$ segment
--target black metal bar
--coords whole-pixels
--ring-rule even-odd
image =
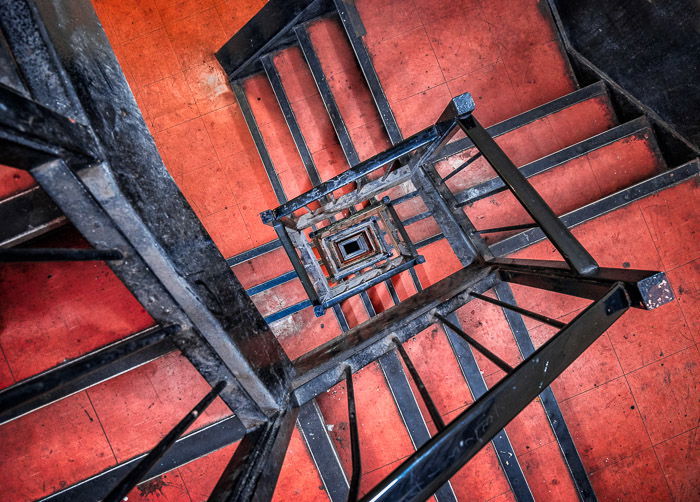
[[[315,400],[312,400],[299,408],[299,414],[297,420],[303,437],[308,447],[314,462],[319,472],[327,494],[332,502],[345,502],[348,497],[348,481],[327,431],[325,421]]]
[[[295,28],[295,33],[301,50],[306,60],[336,134],[341,147],[350,166],[354,166],[360,163],[360,158],[354,146],[343,118],[329,84],[328,83],[320,61],[315,51],[307,30],[305,26],[302,25]]]
[[[561,332],[546,343],[487,393],[480,398],[448,425],[446,429],[417,451],[367,494],[362,500],[368,502],[395,500],[413,501],[424,500],[455,473],[526,406],[548,385],[559,375],[612,324],[631,306],[623,287],[619,284],[612,287],[609,292],[582,312]]]
[[[279,240],[274,240],[233,256],[227,259],[227,264],[232,267],[251,260],[281,247],[282,245]]]
[[[359,486],[362,472],[361,457],[355,400],[354,389],[352,378],[352,367],[346,366],[345,371],[344,369],[348,403],[348,411],[351,453],[352,470],[348,498],[348,502],[353,502],[357,500],[359,490]]]
[[[553,114],[570,107],[576,104],[598,96],[607,96],[607,90],[604,82],[596,82],[573,92],[520,114],[505,120],[487,128],[488,133],[493,137],[498,137],[549,115]],[[473,147],[474,145],[469,138],[462,138],[447,145],[438,158],[434,159],[436,162],[450,157],[469,149]]]
[[[526,178],[535,176],[587,154],[628,137],[640,135],[651,130],[648,121],[644,116],[612,128],[572,145],[526,164],[518,169]],[[496,177],[475,185],[454,195],[458,202],[457,206],[462,207],[505,190],[508,188],[501,178]]]
[[[342,0],[333,0],[341,22],[345,30],[361,70],[364,76],[392,145],[400,142],[402,138],[401,134],[388,101],[384,92],[368,51],[360,35],[364,35],[364,29],[361,25],[361,19],[353,3]]]
[[[143,221],[123,195],[104,165],[94,165],[75,174],[63,161],[57,160],[34,168],[31,174],[71,219],[75,226],[93,245],[123,249],[130,259],[108,262],[110,266],[154,318],[161,324],[178,324],[184,327],[182,335],[174,338],[174,342],[211,385],[223,380],[230,384],[220,396],[248,427],[265,420],[264,409],[274,409],[276,396],[283,389],[273,387],[287,378],[282,376],[289,368],[280,367],[286,356],[241,286],[232,275],[228,279],[232,283],[220,284],[221,291],[238,299],[229,306],[217,304],[214,313],[203,300],[210,300],[211,291],[185,281],[181,269],[175,270],[171,254],[165,254],[161,244],[156,244]],[[207,272],[228,268],[223,260],[208,262],[211,267]],[[279,361],[272,362],[270,356],[273,352],[280,355]],[[206,243],[195,239],[205,248]],[[89,193],[87,183],[93,184]],[[78,178],[78,173],[88,179]],[[258,347],[267,347],[263,352]]]
[[[487,262],[496,268],[501,276],[506,281],[588,299],[596,300],[617,282],[622,284],[630,298],[632,307],[651,310],[670,302],[675,298],[664,272],[648,271],[631,269],[599,268],[594,274],[581,278],[563,262],[554,261],[499,258]]]
[[[21,95],[12,89],[0,84],[0,109],[4,110],[0,117],[0,164],[29,170],[34,166],[57,157],[65,158],[79,165],[87,165],[99,159],[102,155],[87,127]]]
[[[391,148],[355,165],[342,173],[326,181],[275,209],[262,213],[263,222],[269,224],[284,216],[288,216],[297,211],[340,188],[365,176],[375,170],[435,140],[440,135],[437,127],[433,126],[414,135]]]
[[[161,459],[146,475],[143,479],[147,481],[238,441],[244,437],[246,431],[237,416],[230,416],[211,424],[205,426],[179,438],[166,454]],[[114,466],[93,476],[45,497],[41,502],[87,502],[103,499],[112,487],[121,480],[142,460],[146,457],[147,452],[136,457]]]
[[[6,248],[0,250],[0,262],[34,262],[57,261],[103,261],[120,260],[125,258],[120,250],[83,249],[51,248]]]
[[[565,327],[566,323],[557,320],[544,315],[529,311],[516,305],[512,305],[490,297],[476,293],[471,293],[472,296],[481,300],[501,307],[505,309],[509,309],[522,315],[539,321],[545,324],[561,329]]]
[[[597,498],[591,484],[580,456],[551,387],[547,387],[539,395],[541,404],[546,414],[574,484],[582,502],[596,502]],[[521,315],[508,309],[503,309],[504,315],[514,337],[523,359],[527,359],[535,351],[535,347]],[[513,305],[517,304],[509,284],[501,281],[495,286],[494,291],[499,299]]]
[[[517,502],[534,502],[534,498],[506,431],[503,429],[491,439],[492,444],[502,470],[510,486]],[[460,368],[475,401],[488,392],[488,388],[483,375],[476,361],[470,345],[464,343],[457,333],[450,329],[448,325],[444,324],[443,328],[457,359]],[[454,312],[445,316],[452,324],[459,327],[460,323]]]
[[[460,120],[460,125],[466,134],[483,154],[486,159],[507,185],[526,210],[539,225],[552,243],[562,255],[569,265],[582,275],[594,273],[599,266],[588,252],[574,237],[537,192],[487,132],[472,115],[467,118]]]
[[[437,408],[414,365],[413,364],[398,338],[394,338],[393,341],[419,392],[438,431],[445,429],[445,424]]]
[[[39,186],[29,189],[4,199],[0,201],[0,219],[3,223],[0,227],[0,247],[14,246],[50,231],[63,225],[67,220],[63,214]]]
[[[231,85],[242,112],[247,125],[252,136],[256,147],[274,192],[277,198],[281,203],[288,201],[271,159],[254,115],[252,111],[244,89],[241,83],[237,81],[232,81]]]
[[[288,408],[245,436],[239,445],[216,485],[209,498],[208,502],[221,502],[268,501],[272,498],[298,414],[298,408]]]
[[[279,241],[284,248],[300,281],[310,300],[315,305],[321,304],[320,303],[319,297],[306,269],[300,260],[292,243],[286,229],[283,225],[276,223],[274,226],[275,231],[278,235]]]
[[[22,381],[0,391],[0,424],[8,422],[33,411],[149,362],[173,350],[174,346],[169,338],[179,330],[179,326],[169,326],[164,328],[156,327],[148,329],[53,368],[45,372]]]
[[[476,265],[465,268],[434,284],[417,294],[410,297],[396,306],[392,307],[336,338],[312,350],[293,362],[298,375],[293,384],[295,401],[300,405],[336,384],[342,379],[342,372],[345,366],[350,365],[356,372],[385,353],[394,349],[391,337],[395,336],[404,341],[418,333],[433,323],[433,312],[448,313],[465,304],[471,298],[468,294],[469,289],[482,292],[494,286],[496,280],[489,268]]]
[[[414,448],[417,449],[430,439],[430,432],[424,419],[406,375],[395,352],[391,351],[381,356],[378,360],[402,419],[405,425]],[[449,482],[443,485],[435,494],[436,500],[440,502],[451,502],[456,501],[456,497]]]
[[[455,169],[444,177],[443,178],[443,182],[447,182],[451,178],[456,175],[464,169],[483,156],[481,152],[477,152]]]
[[[269,54],[260,59],[264,69],[279,105],[282,111],[294,142],[313,186],[322,183],[312,157],[302,133],[288,98],[277,69],[274,64]]]
[[[610,195],[563,215],[559,218],[570,228],[585,223],[610,212],[697,176],[700,172],[700,162],[695,160],[676,167]],[[546,238],[540,229],[532,229],[506,238],[491,246],[492,253],[497,256],[507,256]]]
[[[531,224],[526,224],[497,227],[486,229],[476,230],[476,233],[480,234],[491,233],[495,233],[507,231],[527,229],[534,228],[540,228],[535,222]]]
[[[372,287],[389,279],[395,275],[411,268],[418,264],[423,263],[424,257],[420,255],[412,259],[407,260],[395,267],[353,287],[327,301],[324,301],[322,305],[324,308],[328,308],[353,296],[361,293]]]
[[[142,480],[164,454],[214,400],[221,392],[227,384],[223,381],[216,384],[208,394],[163,438],[105,498],[103,502],[119,502]]]
[[[465,332],[459,327],[453,323],[447,318],[437,313],[435,317],[457,334],[469,344],[472,346],[493,363],[506,373],[512,372],[513,368],[507,363]]]

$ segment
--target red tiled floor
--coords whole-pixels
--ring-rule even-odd
[[[556,442],[551,442],[546,445],[519,456],[520,463],[534,497],[538,500],[574,501],[579,500],[578,496]]]
[[[217,162],[217,156],[210,139],[210,135],[205,127],[205,123],[201,118],[197,117],[155,134],[156,144],[171,176],[182,176],[184,172],[192,171]]]
[[[589,472],[598,470],[618,461],[628,457],[634,452],[652,446],[639,411],[636,407],[634,397],[625,379],[618,378],[589,391],[578,395],[561,403],[563,414],[585,466]],[[601,433],[603,425],[605,433]]]
[[[700,471],[697,467],[700,463],[700,435],[697,428],[656,445],[654,449],[667,480],[671,491],[676,501],[687,501],[700,499]]]
[[[87,391],[114,454],[120,463],[151,448],[209,392],[210,387],[188,361],[178,353],[172,353],[143,366],[93,387]],[[190,429],[196,429],[230,414],[228,407],[218,399],[200,416]]]
[[[203,63],[186,69],[184,73],[187,81],[200,113],[205,114],[231,104],[235,103],[235,97],[228,83],[226,76],[218,63],[214,59],[210,59]]]
[[[224,44],[228,38],[225,32],[218,11],[212,7],[196,13],[186,18],[169,21],[164,21],[165,27],[182,68],[185,69],[208,62],[211,58],[214,52]]]
[[[81,392],[0,427],[0,443],[4,452],[0,457],[0,484],[7,500],[34,500],[70,485],[115,464],[116,460],[93,408],[85,392]]]
[[[627,500],[633,499],[655,501],[669,501],[673,500],[665,477],[653,448],[649,448],[593,473],[590,478],[597,497],[601,502]]]
[[[208,499],[218,480],[235,451],[237,443],[221,449],[178,468],[178,472],[185,484],[188,492],[191,498],[192,502],[204,502]]]
[[[160,131],[196,117],[199,113],[194,99],[183,73],[179,73],[143,87],[140,91],[140,99],[142,104],[148,112],[148,124],[152,131]]]
[[[353,375],[353,383],[356,397],[357,415],[362,461],[363,472],[369,472],[405,456],[414,450],[397,409],[391,400],[391,395],[378,363],[372,363]],[[341,382],[316,398],[327,425],[330,436],[334,443],[346,473],[351,471],[350,450],[345,383]],[[385,434],[386,431],[393,431],[393,434]]]
[[[700,356],[697,346],[692,346],[633,372],[626,376],[653,444],[666,440],[697,427],[700,421]]]
[[[126,497],[129,501],[148,502],[160,501],[165,500],[169,502],[192,502],[187,488],[181,476],[177,470],[173,470],[137,486]]]
[[[0,344],[15,379],[21,380],[89,351],[105,345],[153,324],[153,320],[107,266],[100,262],[46,262],[7,264],[0,267],[0,295],[3,299],[3,308],[0,313],[3,328],[0,334]],[[68,229],[33,242],[38,246],[84,246],[84,242]]]
[[[167,34],[164,28],[160,28],[144,34],[127,42],[118,48],[119,54],[123,56],[118,59],[128,74],[128,80],[130,85],[137,88],[153,83],[180,72],[181,67]]]
[[[445,79],[434,53],[428,36],[424,27],[420,27],[404,31],[396,37],[375,44],[368,47],[385,92],[391,101],[395,101],[408,97],[444,83]]]

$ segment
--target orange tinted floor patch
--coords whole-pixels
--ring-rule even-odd
[[[587,350],[551,385],[599,500],[639,499],[689,501],[699,499],[700,343],[700,220],[697,216],[698,184],[693,179],[578,226],[573,232],[602,266],[666,271],[677,300],[653,312],[630,311]],[[214,53],[265,4],[263,0],[92,0],[96,10],[169,173],[226,259],[275,240],[275,231],[260,220],[260,212],[280,204],[232,89]],[[536,0],[358,0],[354,2],[366,30],[364,41],[404,138],[434,123],[452,97],[470,91],[476,103],[475,117],[487,128],[578,89],[544,3]],[[174,352],[0,427],[0,484],[5,499],[20,502],[45,496],[149,450],[210,388],[186,358]],[[0,389],[154,324],[150,317],[105,264],[99,262],[15,264],[0,266]],[[650,127],[561,161],[530,181],[560,215],[668,169]],[[331,15],[306,26],[359,159],[365,159],[391,146],[377,109],[338,18]],[[366,493],[415,450],[380,365],[374,361],[354,375],[362,458],[361,493]],[[495,140],[522,167],[618,127],[621,121],[604,91],[502,134]],[[345,171],[349,164],[301,50],[291,46],[272,56],[321,181]],[[577,501],[577,494],[539,397],[505,427],[535,500]],[[312,183],[269,82],[262,73],[247,77],[242,86],[287,199],[311,189]],[[404,344],[445,422],[454,419],[474,401],[446,333],[435,324]],[[129,501],[206,501],[238,444],[233,444],[143,483],[129,493]],[[250,293],[262,315],[271,316],[308,300],[298,277],[278,278],[294,270],[284,250],[278,247],[232,266],[233,272],[248,291],[271,280],[273,284]],[[342,334],[341,322],[331,309],[318,318],[309,306],[270,322],[270,328],[292,360]],[[505,502],[515,499],[492,444],[487,445],[450,481],[458,500]],[[329,498],[306,442],[298,428],[294,429],[273,500],[317,501]],[[455,312],[464,330],[513,366],[523,359],[501,308],[473,301]],[[352,472],[345,382],[341,382],[316,398],[327,429],[347,477]],[[532,221],[509,192],[499,192],[472,203],[463,209],[478,229]],[[513,284],[518,305],[566,322],[575,317],[589,302]],[[462,268],[446,240],[440,238],[418,250],[427,260],[414,268],[423,288]],[[494,172],[482,158],[448,183],[457,192],[495,177]],[[24,172],[0,166],[0,199],[34,186],[34,180]],[[85,246],[83,239],[70,226],[31,243],[37,246]],[[340,306],[350,328],[370,318],[358,295]],[[442,232],[430,216],[406,227],[414,243]],[[217,399],[189,430],[193,431],[230,415],[230,410]],[[561,259],[549,242],[540,242],[514,254],[520,258]],[[367,292],[373,308],[380,312],[394,305],[388,287],[381,283]],[[505,374],[479,353],[474,355],[487,387],[495,385]],[[552,327],[527,318],[523,319],[537,348],[556,332]],[[406,271],[390,279],[401,301],[417,292],[410,275]],[[427,210],[418,196],[396,207],[404,221]],[[476,152],[471,148],[437,164],[444,176]],[[437,432],[413,382],[408,379],[431,434]],[[391,191],[396,198],[415,189],[407,182]],[[490,244],[509,235],[489,235]]]

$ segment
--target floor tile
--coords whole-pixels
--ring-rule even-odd
[[[627,379],[653,444],[655,444],[697,427],[700,422],[700,357],[697,346],[693,346],[653,363],[627,375]]]
[[[642,212],[663,262],[665,270],[670,270],[687,263],[700,257],[700,220],[697,216],[697,201],[700,188],[697,183],[689,182],[663,192],[653,199],[649,199]]]
[[[284,349],[290,359],[295,359],[307,352],[338,336],[342,332],[332,308],[328,310],[322,317],[316,317],[311,306],[300,311],[270,324],[270,328]]]
[[[191,498],[183,481],[177,470],[174,470],[161,475],[155,478],[138,485],[125,497],[130,501],[143,502],[149,502],[156,501],[160,502],[164,500],[168,502],[191,502]]]
[[[654,449],[664,472],[675,501],[687,501],[700,499],[700,471],[697,467],[700,463],[700,434],[696,428],[655,446]]]
[[[184,173],[200,169],[205,166],[210,165],[218,161],[217,157],[204,122],[201,118],[197,117],[155,134],[156,144],[168,170],[174,176],[182,176]]]
[[[408,137],[422,130],[435,124],[442,113],[448,105],[452,97],[446,83],[442,84],[392,104],[392,108],[397,122],[404,137]]]
[[[396,37],[379,42],[369,47],[374,65],[389,100],[394,101],[403,99],[436,86],[442,84],[445,80],[424,28],[420,27],[407,31]]]
[[[206,114],[201,117],[209,134],[209,138],[220,160],[222,160],[235,154],[245,151],[246,156],[257,155],[253,141],[241,111],[237,103],[235,103]]]
[[[350,131],[351,138],[354,144],[361,162],[363,161],[391,147],[391,145],[385,133],[385,129],[382,121],[378,119],[367,123]],[[380,173],[378,169],[375,173]]]
[[[353,69],[346,71],[336,71],[332,75],[328,76],[327,80],[346,126],[349,131],[367,123],[378,119],[379,115],[370,92],[359,69]]]
[[[425,25],[445,18],[454,17],[464,17],[465,15],[471,16],[474,11],[480,11],[482,2],[479,0],[414,0],[414,4],[419,18]]]
[[[34,500],[63,488],[111,466],[116,463],[113,453],[87,396],[83,391],[0,427],[0,442],[4,451],[0,458],[0,482],[6,495],[11,494],[11,500],[20,502]],[[56,433],[58,423],[63,433]]]
[[[218,162],[214,161],[206,166],[186,171],[177,183],[182,192],[201,218],[205,217],[217,212],[237,207],[234,196],[228,185],[219,181],[230,177],[229,171]]]
[[[267,316],[272,314],[308,299],[308,297],[301,283],[297,278],[286,283],[279,285],[256,294],[251,297],[255,305],[263,316]]]
[[[266,3],[266,0],[215,0],[215,6],[220,16],[221,22],[227,37],[229,38],[236,34]]]
[[[432,47],[445,79],[449,81],[466,74],[472,73],[486,66],[496,63],[500,58],[495,27],[491,24],[480,19],[477,10],[476,15],[466,25],[462,16],[448,16],[425,26]]]
[[[486,21],[493,24],[497,31],[497,35],[504,59],[509,57],[515,60],[523,57],[524,50],[530,46],[554,40],[556,36],[553,22],[547,5],[534,0],[496,0],[492,1],[481,2],[481,14]]]
[[[500,61],[448,82],[448,86],[453,97],[469,91],[476,104],[474,115],[485,128],[506,119],[522,111],[518,103],[518,99],[504,64]]]
[[[238,444],[234,443],[178,468],[178,472],[186,487],[191,498],[192,502],[206,502],[228,463],[232,457]]]
[[[212,59],[200,65],[190,67],[184,71],[185,76],[200,113],[205,114],[235,103],[235,97],[229,83],[227,78],[218,62]]]
[[[574,81],[566,62],[563,50],[557,42],[547,42],[545,43],[524,48],[518,53],[518,57],[509,59],[503,56],[503,62],[514,89],[517,101],[513,105],[517,114],[528,110],[574,91],[575,87]]]
[[[234,205],[225,210],[217,212],[203,218],[202,222],[207,231],[223,256],[228,257],[232,256],[255,247],[247,229],[241,227],[240,223],[242,220],[239,209]]]
[[[562,458],[557,442],[550,443],[518,457],[522,468],[535,500],[575,501],[579,499],[570,474]]]
[[[405,350],[424,383],[440,414],[446,416],[449,412],[463,407],[473,402],[472,396],[461,371],[453,350],[442,328],[434,324],[403,344]],[[430,416],[407,370],[403,369],[412,386],[418,403],[422,406],[424,418],[430,421]],[[398,351],[394,353],[399,357]],[[435,363],[440,360],[440,364]]]
[[[138,88],[158,81],[175,74],[181,71],[181,67],[167,34],[164,28],[159,28],[129,41],[118,49],[124,60],[122,66],[128,69],[130,86]]]
[[[635,451],[652,446],[639,412],[636,408],[635,400],[624,378],[618,378],[592,390],[578,395],[565,401],[559,401],[565,419],[581,457],[588,472],[596,471],[625,458]],[[601,434],[601,430],[605,430],[605,434]]]
[[[628,500],[671,501],[672,499],[664,474],[658,461],[653,448],[648,448],[634,455],[593,473],[590,478],[598,500],[602,502]]]
[[[490,500],[508,490],[509,486],[501,468],[492,445],[488,444],[451,478],[452,486],[458,500],[464,500],[485,501]]]
[[[564,400],[600,386],[611,380],[620,377],[623,373],[615,351],[606,332],[587,349],[553,382],[552,387],[558,399]],[[530,332],[536,347],[540,347],[552,336],[557,332],[554,328],[542,325],[530,330]],[[566,321],[571,319],[567,316]]]
[[[121,462],[150,449],[182,419],[209,391],[210,387],[187,360],[180,353],[172,353],[143,366],[93,387],[87,391],[117,459]],[[205,411],[189,430],[196,429],[225,416],[226,407],[218,400]]]
[[[292,434],[272,501],[286,501],[291,499],[301,502],[308,502],[323,501],[328,499],[323,485],[313,460],[299,431],[296,427]]]
[[[178,59],[183,69],[206,63],[212,59],[215,52],[219,50],[228,39],[222,25],[218,11],[212,7],[185,18],[165,22],[165,26]]]
[[[555,137],[559,140],[560,148],[575,144],[615,126],[618,122],[608,96],[604,95],[586,100],[549,115],[545,119],[550,125]]]
[[[335,131],[322,101],[319,95],[312,95],[312,96],[301,98],[291,105],[307,146],[311,153],[315,153],[321,150],[339,145]]]
[[[644,132],[621,140],[602,148],[592,151],[587,156],[599,184],[605,196],[657,174],[665,168],[665,164],[656,151],[656,146],[649,130]]]
[[[272,251],[260,255],[251,260],[246,261],[232,268],[233,272],[244,287],[249,288],[270,280],[292,270],[292,266],[284,250],[280,247]]]
[[[291,104],[302,99],[318,95],[318,90],[303,54],[297,46],[293,46],[279,52],[274,55],[274,64],[279,73],[288,99]]]
[[[696,342],[686,324],[680,308],[676,301],[652,311],[647,311],[636,309],[630,309],[607,331],[621,365],[625,373],[630,372],[690,346]]]
[[[171,23],[191,16],[199,12],[209,9],[213,6],[213,0],[154,0],[157,6],[158,11],[164,23]]]
[[[666,273],[675,293],[676,299],[681,309],[687,325],[696,342],[700,342],[700,320],[697,315],[700,310],[700,260],[693,261]]]
[[[347,37],[339,21],[334,19],[321,19],[311,23],[307,26],[308,32],[316,53],[321,63],[324,74],[329,77],[338,72],[343,72],[356,70],[358,65],[353,51],[347,39]]]
[[[154,131],[160,131],[194,118],[199,115],[196,103],[184,76],[181,72],[143,87],[139,94],[141,102],[148,112],[148,125]]]
[[[36,185],[34,178],[26,171],[2,165],[0,165],[0,200],[32,187],[32,186]]]
[[[423,21],[416,9],[413,0],[362,0],[355,3],[366,32],[365,43],[372,44],[367,39],[379,41],[401,35],[405,31],[420,26]]]
[[[352,375],[356,399],[357,415],[363,472],[369,472],[407,455],[413,451],[409,436],[399,414],[378,363],[374,362]],[[331,437],[346,473],[351,473],[351,462],[347,408],[347,400],[344,381],[317,397],[317,401],[324,417]],[[390,429],[392,434],[385,434]]]
[[[93,0],[93,5],[99,17],[112,44],[119,44],[138,37],[158,28],[163,24],[155,0],[125,0],[117,2],[109,0]]]
[[[46,370],[66,360],[71,359],[153,325],[153,321],[143,308],[108,267],[103,262],[46,262],[7,264],[0,268],[0,295],[3,299],[2,322],[3,329],[0,335],[0,342],[15,379],[20,380]],[[75,233],[66,228],[58,233],[33,241],[39,247],[65,246],[85,247],[84,241]]]

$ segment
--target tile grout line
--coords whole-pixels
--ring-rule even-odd
[[[105,438],[112,453],[114,458],[115,464],[116,466],[120,463],[118,459],[108,435],[107,434],[105,429],[89,394],[89,389],[85,389],[85,394],[91,406]]]

